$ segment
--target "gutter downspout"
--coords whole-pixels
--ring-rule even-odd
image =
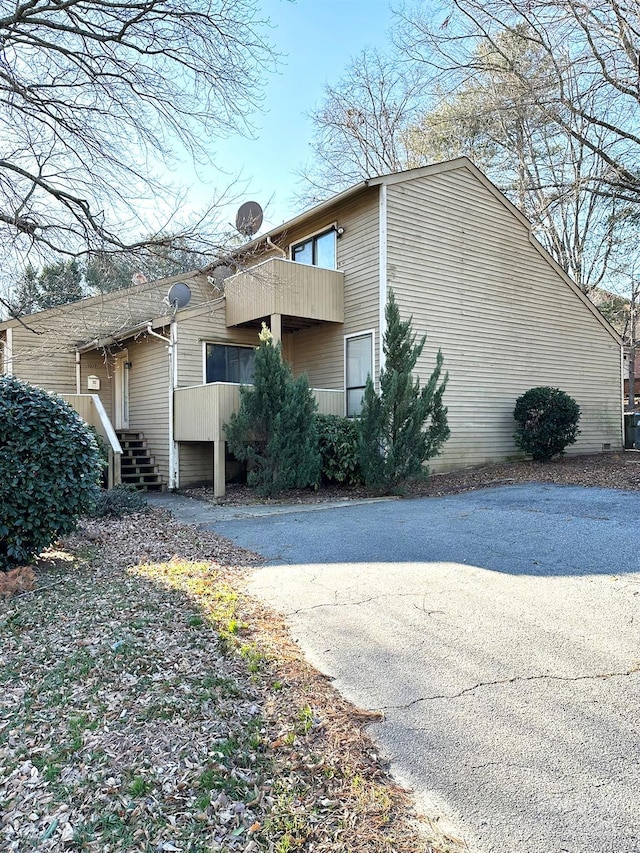
[[[177,362],[175,350],[177,342],[176,318],[171,321],[169,338],[157,333],[152,329],[151,324],[147,324],[147,333],[152,336],[166,343],[169,357],[169,396],[168,400],[169,408],[168,418],[169,446],[169,480],[168,487],[170,491],[174,491],[177,487],[176,462],[176,444],[174,440],[174,391],[177,384]]]
[[[387,275],[388,252],[387,245],[387,186],[383,182],[380,186],[379,205],[379,356],[378,373],[385,368],[385,357],[383,349],[383,339],[386,332],[386,308],[388,284]]]
[[[13,330],[11,326],[6,329],[6,336],[4,346],[3,368],[4,372],[7,376],[13,376],[13,345],[12,334]]]
[[[75,362],[76,384],[76,394],[81,395],[81,356],[80,352],[76,349],[75,356]]]
[[[287,252],[273,242],[269,234],[266,237],[266,244],[272,249],[276,251],[281,253],[282,258],[288,259]]]

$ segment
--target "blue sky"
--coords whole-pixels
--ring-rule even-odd
[[[308,159],[312,130],[310,121],[303,115],[321,102],[324,84],[337,82],[351,58],[367,46],[386,47],[392,14],[387,0],[261,0],[262,16],[270,18],[273,26],[271,38],[277,52],[283,54],[279,73],[266,75],[263,112],[252,117],[256,138],[252,140],[239,137],[215,141],[212,145],[217,166],[230,176],[241,174],[247,186],[243,196],[267,206],[265,225],[276,225],[299,212],[292,197],[298,181],[296,172]],[[224,186],[225,177],[213,174],[213,184]],[[200,187],[199,195],[207,202],[207,187]]]

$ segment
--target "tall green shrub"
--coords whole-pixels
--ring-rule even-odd
[[[419,377],[412,374],[426,342],[426,335],[416,344],[416,336],[412,329],[412,319],[402,321],[394,295],[390,290],[385,312],[387,329],[383,339],[385,366],[380,372],[380,395],[375,394],[372,378],[368,377],[359,424],[361,464],[366,484],[387,487],[426,476],[428,471],[422,463],[437,454],[450,435],[447,419],[447,409],[442,402],[449,374],[442,378],[443,354],[438,350],[435,367],[426,385],[421,387]]]
[[[101,465],[98,449],[95,440],[77,413],[61,399],[11,377],[1,376],[0,381],[0,569],[6,570],[12,566],[27,562],[61,535],[71,532],[75,527],[78,516],[90,510],[98,494]]]
[[[262,330],[260,345],[256,351],[253,386],[242,387],[240,411],[232,416],[224,429],[229,448],[236,457],[249,463],[248,482],[266,497],[284,490],[318,484],[320,477],[320,458],[315,417],[316,404],[304,375],[294,380],[289,365],[282,359],[280,345],[273,346],[268,330]]]
[[[517,426],[515,437],[516,445],[527,453],[531,455],[534,461],[548,461],[557,454],[562,454],[568,445],[575,443],[580,432],[578,425],[581,413],[578,403],[565,392],[557,388],[541,386],[531,389],[517,399],[514,412],[514,416]]]

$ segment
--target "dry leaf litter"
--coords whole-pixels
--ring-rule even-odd
[[[55,551],[48,551],[36,565],[36,588],[0,603],[0,849],[12,853],[59,851],[205,853],[310,852],[412,853],[454,849],[455,841],[440,834],[437,824],[417,820],[407,794],[393,784],[363,727],[371,719],[345,702],[324,678],[305,663],[281,620],[243,593],[244,577],[260,558],[209,532],[177,524],[161,509],[119,520],[87,521]]]
[[[558,458],[546,463],[523,461],[480,466],[443,474],[432,474],[426,482],[408,484],[401,489],[403,497],[438,496],[494,486],[533,482],[551,483],[559,485],[577,485],[640,491],[640,451],[626,451]],[[325,485],[318,489],[293,490],[278,498],[266,499],[257,497],[254,491],[246,486],[230,484],[224,497],[215,499],[211,487],[185,488],[184,493],[196,498],[225,505],[240,505],[250,503],[276,504],[281,503],[309,503],[359,499],[379,496],[380,492],[363,486]]]

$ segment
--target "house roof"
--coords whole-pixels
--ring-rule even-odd
[[[316,205],[312,206],[296,216],[254,238],[228,254],[227,258],[251,253],[264,243],[303,224],[308,220],[330,210],[375,187],[391,185],[462,168],[468,168],[510,212],[528,228],[531,228],[530,222],[523,213],[508,200],[504,195],[473,163],[468,157],[463,156],[454,159],[398,172],[367,178]],[[207,271],[224,262],[224,258],[205,267],[202,271]]]
[[[133,292],[142,292],[146,289],[157,288],[163,281],[167,284],[205,274],[233,258],[239,259],[298,226],[315,217],[338,207],[358,196],[382,186],[387,186],[460,169],[467,169],[515,218],[527,230],[530,242],[618,343],[622,344],[622,338],[587,297],[532,234],[529,220],[473,163],[469,158],[463,156],[455,159],[399,172],[365,179],[246,243],[199,270],[139,285],[109,294],[101,294],[30,316],[45,317],[61,310],[70,311],[87,308],[95,301],[121,298]],[[112,333],[120,341],[132,328],[135,335],[137,327],[133,326]],[[22,320],[14,319],[0,323],[0,330],[19,324]],[[105,329],[104,333],[111,334],[111,329]]]
[[[194,270],[182,274],[155,280],[117,290],[101,293],[68,303],[17,318],[0,321],[0,331],[11,327],[28,323],[31,318],[44,319],[57,315],[61,312],[81,312],[92,306],[125,299],[130,295],[155,290],[163,283],[168,286],[175,282],[193,278],[201,272]]]

